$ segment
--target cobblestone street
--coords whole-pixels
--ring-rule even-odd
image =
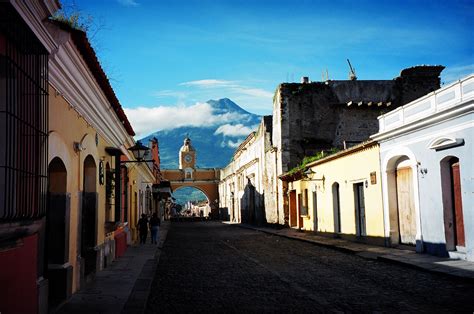
[[[147,313],[160,312],[276,312],[378,311],[389,312],[409,311],[414,312],[466,311],[471,313],[474,309],[474,284],[463,280],[376,261],[298,241],[213,222],[195,222],[191,223],[173,223],[163,249],[147,306]]]

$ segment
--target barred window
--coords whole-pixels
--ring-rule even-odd
[[[47,175],[47,159],[48,149],[47,145],[48,123],[48,55],[46,50],[17,13],[9,4],[2,3],[0,7],[0,220],[9,221],[25,219],[36,219],[45,215],[46,207]]]

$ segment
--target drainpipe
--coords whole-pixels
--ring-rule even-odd
[[[277,150],[275,150],[275,166],[274,170],[275,176],[274,176],[276,184],[276,201],[277,219],[277,224],[279,224],[279,193],[278,184],[277,171],[278,159]]]
[[[121,155],[116,153],[115,158],[115,222],[120,222],[121,202],[121,172],[120,159]]]

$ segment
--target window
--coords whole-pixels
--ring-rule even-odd
[[[300,207],[300,215],[303,216],[308,216],[308,191],[306,188],[303,193],[303,195],[301,198],[301,194],[299,195]]]
[[[48,121],[48,57],[47,52],[18,14],[9,6],[2,6],[0,12],[0,20],[5,23],[0,23],[0,220],[35,219],[43,217],[46,212],[47,170],[48,149],[47,145]]]

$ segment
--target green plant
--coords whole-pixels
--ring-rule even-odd
[[[329,150],[323,150],[312,156],[305,156],[300,164],[293,168],[287,172],[287,175],[292,176],[300,172],[301,173],[304,171],[308,164],[339,152],[339,149],[338,149],[334,147]]]

